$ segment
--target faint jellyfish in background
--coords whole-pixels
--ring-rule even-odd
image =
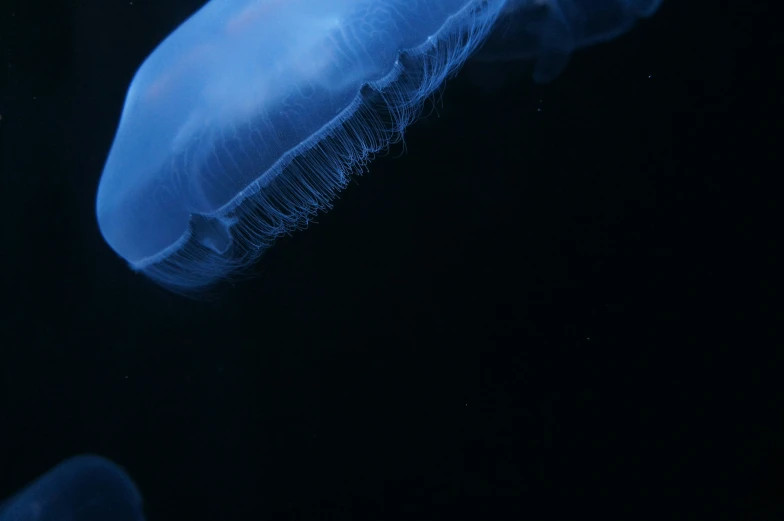
[[[0,521],[144,521],[141,495],[134,484],[124,470],[110,461],[101,457],[89,455],[83,455],[68,459],[53,468],[13,496],[0,502]]]

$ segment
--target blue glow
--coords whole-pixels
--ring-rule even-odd
[[[144,521],[141,496],[135,486],[125,472],[112,462],[97,456],[78,456],[62,462],[15,495],[0,504],[0,521]]]
[[[418,116],[423,101],[490,37],[485,55],[489,59],[529,58],[537,61],[535,78],[543,82],[559,72],[572,49],[627,31],[637,17],[650,15],[659,3],[651,0],[287,0],[212,0],[168,37],[141,66],[129,88],[119,127],[102,175],[96,202],[97,219],[106,242],[135,269],[173,290],[190,291],[207,286],[254,261],[280,235],[305,225],[317,211],[326,209],[351,176],[366,165],[372,155],[400,138],[404,129]]]

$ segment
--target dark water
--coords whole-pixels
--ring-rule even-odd
[[[65,457],[91,451],[124,465],[145,496],[149,520],[378,519],[636,519],[685,518],[778,519],[784,512],[784,433],[780,323],[778,194],[781,87],[774,64],[782,43],[763,4],[665,2],[661,12],[626,37],[576,54],[555,83],[537,87],[520,65],[468,65],[425,119],[409,129],[406,142],[378,160],[309,229],[281,240],[257,265],[254,279],[222,287],[213,301],[192,301],[167,293],[129,271],[102,241],[94,217],[94,193],[118,120],[127,85],[138,65],[163,37],[200,5],[200,1],[64,2],[59,4],[10,0],[0,6],[0,178],[2,257],[0,339],[0,496],[6,496]]]

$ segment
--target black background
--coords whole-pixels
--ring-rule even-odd
[[[780,519],[784,512],[784,430],[778,275],[781,84],[776,75],[782,47],[774,15],[757,2],[666,2],[658,14],[621,39],[577,53],[564,74],[549,86],[534,85],[524,64],[468,65],[399,145],[342,193],[334,208],[306,230],[280,240],[256,266],[255,279],[221,287],[217,299],[197,302],[167,293],[129,270],[103,242],[94,218],[94,195],[129,83],[138,65],[165,36],[203,3],[198,0],[148,1],[87,0],[52,3],[4,0],[0,9],[0,234],[2,249],[0,343],[0,496],[7,495],[69,455],[98,452],[124,466],[142,489],[149,520],[363,519],[709,519]]]

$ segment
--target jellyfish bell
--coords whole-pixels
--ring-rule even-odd
[[[97,220],[104,239],[133,268],[166,287],[181,292],[198,291],[253,263],[280,235],[303,226],[317,211],[326,209],[354,172],[363,168],[373,154],[389,146],[418,115],[423,102],[489,38],[492,44],[508,42],[515,52],[545,64],[548,78],[561,69],[564,57],[583,44],[628,29],[643,10],[628,7],[650,5],[654,0],[430,0],[423,2],[405,0],[212,0],[166,38],[141,66],[129,88],[119,126],[100,181],[96,203]],[[491,37],[500,20],[513,19],[500,37]],[[602,22],[586,28],[582,23],[586,19]]]

